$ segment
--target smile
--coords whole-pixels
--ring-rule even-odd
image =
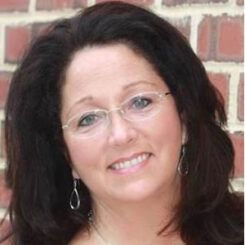
[[[125,161],[121,162],[115,163],[114,164],[110,166],[110,168],[115,170],[128,169],[135,166],[140,164],[146,160],[149,156],[151,154],[147,153],[144,153],[130,160]]]

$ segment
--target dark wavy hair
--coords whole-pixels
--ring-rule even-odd
[[[75,52],[87,46],[123,43],[149,61],[160,76],[164,79],[175,99],[178,111],[186,128],[188,137],[186,154],[183,161],[188,164],[189,174],[181,178],[181,200],[171,222],[175,222],[183,240],[188,244],[208,245],[243,244],[243,230],[242,201],[233,193],[229,191],[229,177],[233,175],[234,161],[234,150],[230,139],[222,128],[227,122],[222,98],[212,85],[202,64],[193,51],[184,36],[166,21],[147,10],[130,4],[119,2],[108,2],[95,5],[86,9],[72,18],[61,20],[51,25],[47,31],[32,42],[12,80],[6,106],[6,125],[5,134],[6,138],[7,160],[6,180],[13,193],[9,209],[12,230],[13,244],[24,245],[67,245],[79,229],[88,230],[88,213],[91,208],[91,199],[87,187],[81,182],[80,188],[81,206],[77,212],[69,208],[69,199],[73,187],[69,155],[63,137],[60,118],[61,104],[61,91],[64,81],[66,70]]]

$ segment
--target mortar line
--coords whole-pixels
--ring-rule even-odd
[[[189,5],[185,4],[172,7],[160,6],[159,0],[156,0],[156,3],[159,8],[154,8],[154,4],[150,6],[154,11],[157,14],[161,16],[176,18],[177,17],[194,16],[198,16],[202,15],[207,14],[215,16],[223,14],[226,14],[230,16],[243,15],[244,13],[242,6],[237,6],[231,7],[230,4],[201,4]],[[13,13],[9,13],[5,12],[0,14],[0,23],[6,23],[11,24],[21,22],[29,22],[27,23],[38,21],[49,21],[55,19],[73,15],[77,10],[77,9],[52,10],[50,11],[35,11],[35,0],[31,0],[29,8],[30,12],[26,13],[20,12],[16,12],[13,17]],[[95,3],[95,0],[88,0],[88,4],[90,5]]]
[[[4,25],[0,25],[0,67],[4,64],[5,50],[5,30]]]
[[[198,27],[203,18],[203,16],[191,16],[191,27],[190,38],[190,42],[191,46],[195,53],[197,53],[198,36]]]
[[[155,12],[156,10],[160,10],[162,6],[162,0],[155,0],[153,4],[149,7],[151,10]]]
[[[6,215],[7,210],[4,208],[0,208],[0,221],[3,217],[4,219],[4,216],[6,221],[7,220],[9,220],[9,215],[6,216],[5,218],[5,214]]]
[[[37,12],[36,11],[36,0],[30,0],[28,12],[31,13]]]
[[[96,2],[96,0],[87,0],[87,5],[88,7],[94,5]]]
[[[230,75],[229,88],[228,105],[228,124],[235,124],[237,115],[237,101],[238,89],[239,77],[239,73],[237,72],[231,72]]]

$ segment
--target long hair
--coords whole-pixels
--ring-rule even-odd
[[[61,91],[65,78],[66,70],[75,52],[87,46],[123,43],[149,61],[153,66],[156,72],[164,79],[175,99],[178,111],[187,131],[186,153],[182,162],[188,164],[189,174],[181,178],[181,200],[172,221],[177,224],[176,229],[180,231],[182,239],[188,244],[239,244],[242,240],[242,231],[240,227],[243,218],[239,216],[240,207],[237,197],[229,192],[229,179],[232,175],[234,166],[234,152],[230,139],[222,128],[226,123],[226,117],[222,98],[211,84],[203,66],[182,34],[166,21],[147,10],[130,4],[118,2],[108,2],[93,6],[71,18],[58,21],[49,28],[46,33],[34,40],[15,73],[12,80],[6,106],[6,127],[5,131],[7,155],[7,164],[6,179],[13,193],[9,209],[13,230],[14,244],[57,245],[67,244],[78,230],[88,230],[88,213],[91,208],[91,199],[87,187],[81,182],[79,191],[81,198],[81,206],[79,210],[73,212],[69,207],[69,200],[72,189],[71,161],[63,138],[60,119],[61,103]]]

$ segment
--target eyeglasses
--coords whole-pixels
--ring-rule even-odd
[[[118,111],[125,120],[132,122],[134,122],[146,120],[156,115],[162,108],[162,104],[163,98],[172,93],[168,92],[145,92],[134,95],[121,104],[119,107],[108,110],[99,109],[87,111],[82,111],[74,116],[68,120],[66,124],[62,125],[62,130],[70,130],[71,133],[85,139],[93,137],[105,131],[108,126],[110,122],[110,113]]]

